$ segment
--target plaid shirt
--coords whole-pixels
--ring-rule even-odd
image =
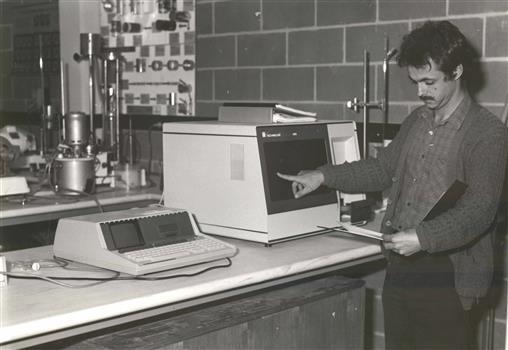
[[[454,137],[462,125],[471,103],[471,98],[466,96],[448,119],[437,124],[434,121],[434,112],[427,108],[423,109],[416,123],[416,136],[411,145],[406,160],[406,172],[403,177],[403,185],[393,218],[393,227],[397,230],[403,230],[416,227],[422,221],[426,214],[438,200],[441,195],[450,185],[447,181],[446,173],[447,165],[450,161],[449,156]]]

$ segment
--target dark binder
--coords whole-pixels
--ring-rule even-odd
[[[455,180],[447,190],[442,193],[439,199],[429,211],[424,218],[423,221],[431,220],[443,213],[454,206],[458,200],[464,193],[468,185],[459,180]]]

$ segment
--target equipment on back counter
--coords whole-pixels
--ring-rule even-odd
[[[32,134],[15,126],[8,125],[0,129],[0,137],[4,138],[13,147],[17,147],[19,153],[23,153],[27,151],[36,151],[36,143],[35,136]]]
[[[70,112],[65,115],[65,137],[64,144],[59,145],[59,151],[52,160],[49,169],[49,178],[50,184],[55,191],[67,194],[95,193],[95,171],[97,162],[90,139],[89,119],[88,116],[81,112]]]
[[[0,129],[0,142],[2,149],[2,175],[7,175],[11,169],[14,170],[26,170],[37,171],[45,168],[46,162],[45,158],[37,150],[36,140],[35,136],[31,133],[15,126],[8,125]]]
[[[77,195],[85,193],[91,194],[95,192],[96,185],[105,185],[124,187],[128,189],[135,188],[146,184],[141,169],[137,169],[137,173],[130,169],[128,178],[124,179],[124,173],[121,168],[116,168],[116,174],[114,164],[121,166],[111,159],[112,152],[97,152],[91,140],[89,129],[89,117],[81,112],[68,112],[64,118],[64,142],[58,146],[58,151],[52,159],[49,168],[49,179],[51,187],[57,192]],[[115,176],[119,178],[115,182]]]
[[[65,144],[73,149],[70,155],[68,150],[64,150],[55,160],[56,164],[55,173],[57,183],[59,174],[73,180],[67,184],[86,192],[93,190],[94,186],[89,186],[90,173],[94,174],[95,184],[108,184],[115,186],[113,169],[121,160],[120,120],[121,104],[121,63],[124,59],[122,53],[135,51],[135,47],[104,47],[100,35],[83,32],[80,36],[81,42],[81,52],[75,54],[75,61],[89,60],[90,112],[88,117],[81,113],[68,113],[66,119],[70,125],[66,125],[67,134]],[[100,87],[102,107],[102,129],[101,142],[96,142],[92,116],[95,115],[95,93],[98,86]],[[122,31],[137,31],[136,23],[128,23],[122,25]],[[101,81],[96,81],[99,76]],[[129,134],[133,134],[130,129]]]

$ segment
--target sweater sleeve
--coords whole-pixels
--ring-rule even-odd
[[[380,160],[372,158],[356,161],[351,163],[347,162],[339,165],[326,165],[319,168],[324,175],[324,184],[329,187],[348,193],[354,193],[380,191],[385,189],[391,185],[390,177]]]
[[[482,124],[483,132],[478,133],[476,140],[472,141],[471,151],[466,154],[464,163],[465,171],[465,180],[468,186],[465,192],[457,202],[455,206],[432,220],[422,222],[416,229],[423,251],[438,252],[458,248],[469,244],[489,229],[494,222],[503,186],[508,154],[508,129],[499,123],[492,127],[492,122]]]

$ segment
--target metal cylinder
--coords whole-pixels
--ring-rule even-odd
[[[129,22],[124,22],[122,25],[122,32],[127,33],[137,33],[141,32],[142,29],[141,24],[137,23]]]
[[[69,112],[65,117],[65,128],[66,144],[73,146],[78,146],[87,145],[89,138],[89,119],[84,113],[80,112]]]
[[[88,193],[95,193],[95,158],[58,158],[53,161],[53,183],[57,191],[61,193],[78,195],[83,192]]]

